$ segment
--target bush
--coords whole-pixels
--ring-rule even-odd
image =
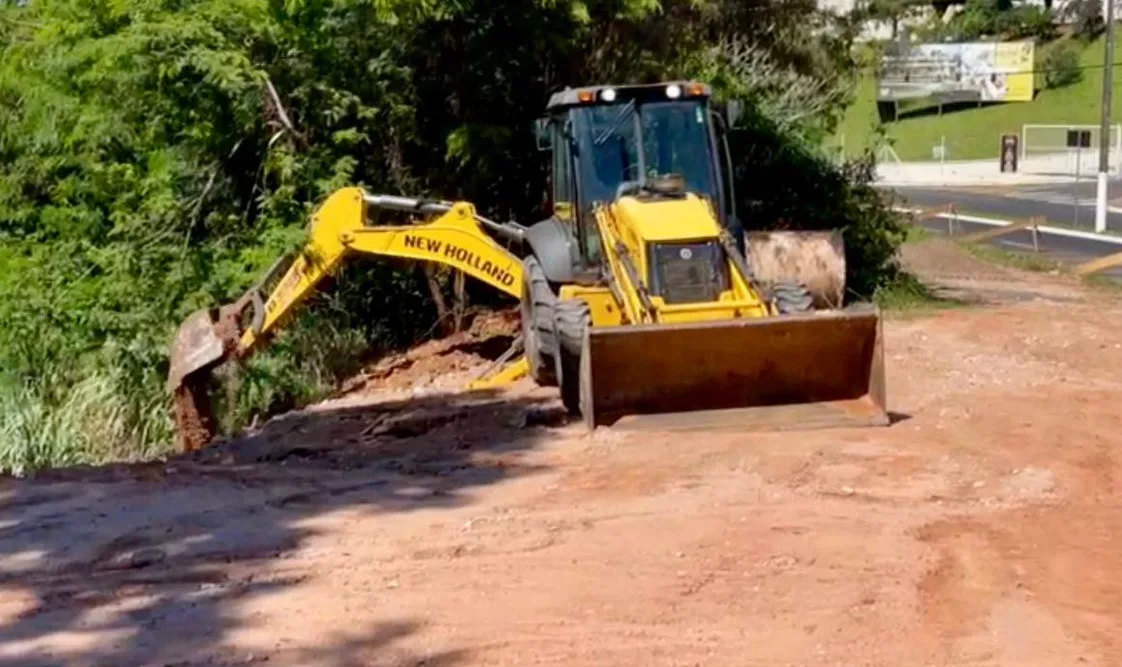
[[[927,31],[928,38],[967,41],[986,38],[1015,39],[1035,38],[1041,40],[1051,39],[1055,33],[1051,11],[1045,8],[1029,5],[1009,6],[1005,0],[968,0],[964,9],[945,25],[937,17]]]
[[[1082,77],[1082,71],[1078,55],[1074,49],[1068,45],[1061,45],[1051,51],[1044,60],[1045,78],[1046,87],[1051,89],[1067,86],[1078,82]]]
[[[875,161],[872,152],[838,167],[814,145],[788,130],[781,129],[770,119],[760,113],[748,113],[736,131],[730,135],[730,144],[735,162],[737,209],[740,224],[746,229],[842,230],[846,249],[847,271],[847,300],[872,298],[878,289],[892,282],[898,273],[897,252],[905,237],[905,228],[898,214],[891,210],[891,202],[884,193],[874,187]]]
[[[147,393],[129,385],[124,373],[112,368],[89,372],[75,383],[70,382],[71,373],[53,366],[33,381],[17,385],[9,381],[0,383],[0,471],[9,471],[18,475],[46,466],[142,459],[164,453],[171,438],[171,423],[161,396]]]
[[[1021,39],[1034,38],[1038,40],[1045,41],[1052,39],[1056,33],[1052,15],[1048,9],[1032,5],[1020,5],[999,15],[994,27],[996,34],[1003,39]]]
[[[839,166],[820,149],[821,138],[832,129],[834,117],[849,81],[843,76],[830,79],[801,74],[734,39],[708,49],[697,68],[700,78],[713,82],[716,96],[741,102],[745,110],[728,139],[732,159],[738,223],[746,230],[790,229],[813,230],[842,229],[847,253],[847,298],[871,299],[877,288],[893,280],[897,271],[895,254],[904,236],[903,226],[882,193],[873,187],[874,165],[873,155]]]

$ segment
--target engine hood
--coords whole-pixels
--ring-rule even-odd
[[[709,203],[696,195],[690,194],[680,199],[642,199],[630,196],[624,197],[613,204],[612,209],[616,220],[641,240],[649,242],[693,241],[717,238],[722,231]]]

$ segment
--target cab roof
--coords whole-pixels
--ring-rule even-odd
[[[553,94],[546,107],[547,111],[555,111],[571,107],[626,103],[632,100],[639,102],[690,98],[691,99],[711,97],[711,89],[709,85],[699,82],[682,80],[684,81],[670,81],[652,84],[622,85],[603,85],[569,88]]]

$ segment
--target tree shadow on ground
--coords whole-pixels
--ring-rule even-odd
[[[394,645],[424,621],[407,619],[368,628],[322,629],[325,646],[286,646],[281,636],[273,648],[249,654],[229,637],[248,622],[237,608],[257,598],[299,585],[315,573],[275,567],[318,533],[308,519],[342,509],[386,513],[464,506],[470,490],[541,471],[520,459],[548,436],[549,428],[566,420],[553,394],[539,390],[536,395],[514,397],[483,393],[444,395],[361,406],[306,411],[270,421],[259,432],[222,442],[204,451],[158,463],[50,470],[33,480],[0,480],[0,666],[69,665],[217,665],[257,663],[341,666],[377,664],[452,665],[467,656],[457,651],[418,656]]]

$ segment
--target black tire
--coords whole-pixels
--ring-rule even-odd
[[[814,308],[812,295],[804,285],[792,282],[782,281],[770,285],[770,291],[780,314],[798,314],[811,312]]]
[[[558,302],[555,311],[555,323],[558,345],[558,352],[556,368],[562,401],[568,412],[573,415],[579,415],[581,403],[580,358],[584,335],[590,320],[590,315],[587,303],[577,298]]]
[[[522,298],[520,305],[521,319],[521,329],[526,357],[529,365],[531,379],[541,386],[554,386],[558,383],[556,373],[557,339],[554,329],[554,310],[557,300],[537,259],[531,256],[524,260]]]

